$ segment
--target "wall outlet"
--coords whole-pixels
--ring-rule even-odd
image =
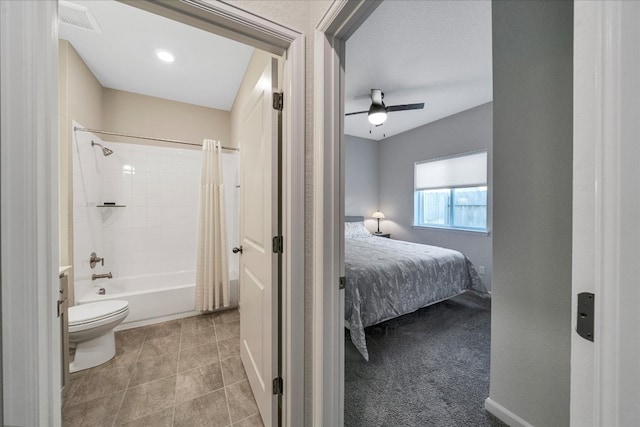
[[[478,271],[479,275],[484,275],[486,274],[486,270],[485,266],[478,266]]]

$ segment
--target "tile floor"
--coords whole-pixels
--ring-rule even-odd
[[[147,426],[151,427],[178,426],[221,426],[246,427],[263,426],[244,370],[240,360],[239,315],[237,309],[202,315],[116,332],[116,357],[102,366],[72,374],[63,401],[63,426]]]

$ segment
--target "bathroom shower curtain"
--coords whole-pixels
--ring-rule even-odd
[[[229,306],[230,294],[228,274],[226,232],[221,147],[220,141],[205,139],[203,143],[203,150],[198,238],[197,264],[196,275],[196,311],[210,311]]]

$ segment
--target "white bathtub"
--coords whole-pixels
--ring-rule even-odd
[[[101,280],[99,284],[93,286],[92,290],[83,294],[76,302],[80,304],[106,300],[126,300],[129,304],[129,314],[122,324],[118,326],[116,330],[126,329],[200,314],[195,309],[195,270],[170,273],[158,274]],[[232,291],[237,287],[237,279],[233,279],[230,284]],[[100,287],[105,288],[105,295],[98,294]]]

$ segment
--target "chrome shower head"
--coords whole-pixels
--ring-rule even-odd
[[[104,156],[108,156],[114,153],[113,152],[111,149],[110,149],[101,145],[102,144],[96,143],[93,141],[91,141],[91,145],[93,146],[97,146],[101,147],[102,151]]]

